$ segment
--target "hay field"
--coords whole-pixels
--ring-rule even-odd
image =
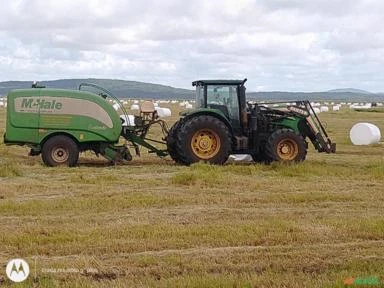
[[[344,287],[343,280],[352,277],[384,277],[384,145],[361,147],[352,146],[349,141],[349,130],[355,122],[368,121],[377,125],[384,131],[384,113],[344,111],[323,113],[319,116],[327,125],[330,136],[337,143],[338,153],[333,155],[319,154],[311,146],[306,162],[296,165],[231,164],[219,167],[199,164],[188,167],[176,165],[169,159],[161,159],[143,152],[141,157],[124,166],[111,166],[87,153],[81,156],[81,164],[75,168],[50,168],[43,166],[40,157],[29,157],[27,147],[5,147],[1,137],[0,151],[0,287],[260,287]],[[4,274],[7,260],[18,257],[28,260],[32,273],[27,281],[13,286]],[[5,131],[5,109],[0,109],[0,133]],[[174,116],[168,120],[170,124],[178,119],[173,106]]]

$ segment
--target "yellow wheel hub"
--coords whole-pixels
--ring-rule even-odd
[[[211,159],[213,157],[220,151],[221,145],[220,139],[217,133],[216,133],[210,129],[201,129],[194,134],[191,141],[191,147],[194,154],[199,158],[205,160]]]
[[[294,160],[297,156],[299,152],[298,144],[293,140],[291,139],[284,139],[280,141],[277,146],[277,154],[281,160],[288,161]]]

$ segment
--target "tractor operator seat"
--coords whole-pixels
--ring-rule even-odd
[[[140,111],[141,109],[141,113],[154,113],[156,111],[155,108],[154,103],[150,101],[145,101],[141,104]]]
[[[141,105],[140,109],[140,113],[142,117],[146,120],[155,120],[157,117],[157,112],[155,108],[154,103],[151,101],[144,101]]]

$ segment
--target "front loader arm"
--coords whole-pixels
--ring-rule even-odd
[[[307,115],[299,125],[299,129],[303,135],[307,136],[311,141],[315,148],[318,152],[335,153],[336,151],[336,143],[333,143],[329,137],[325,129],[309,101],[301,101],[296,104],[309,113]]]

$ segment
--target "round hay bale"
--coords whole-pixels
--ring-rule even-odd
[[[140,110],[140,106],[137,104],[133,104],[132,106],[131,104],[130,110]]]
[[[380,129],[376,126],[370,123],[357,123],[351,128],[350,132],[350,136],[351,142],[355,145],[367,145],[379,143],[381,138],[381,134]]]

